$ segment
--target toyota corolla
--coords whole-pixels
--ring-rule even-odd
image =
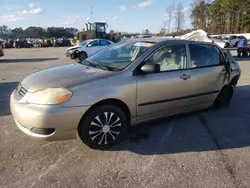
[[[35,73],[22,80],[18,86],[11,95],[10,106],[17,126],[25,133],[31,136],[47,140],[75,139],[78,134],[83,143],[92,148],[103,149],[111,146],[120,140],[128,127],[149,120],[211,107],[223,107],[228,105],[233,95],[233,91],[240,77],[240,67],[233,59],[229,51],[225,54],[220,47],[212,43],[199,42],[184,40],[144,38],[140,39],[133,39],[115,44],[80,62],[52,68]]]

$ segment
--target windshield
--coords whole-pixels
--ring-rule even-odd
[[[85,41],[80,43],[81,46],[85,46],[93,40],[87,40]]]
[[[86,46],[87,42],[85,41],[86,42],[81,42],[80,45],[82,46]]]
[[[134,61],[143,53],[148,49],[154,45],[154,43],[150,42],[139,42],[133,41],[135,42],[121,42],[113,45],[87,58],[87,61],[91,62],[92,64],[96,64],[96,62],[102,63],[101,64],[106,67],[117,70],[121,70],[123,69],[129,65]]]

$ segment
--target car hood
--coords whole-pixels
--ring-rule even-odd
[[[67,65],[46,69],[35,73],[34,73],[27,77],[22,81],[22,85],[28,88],[29,92],[33,92],[44,89],[54,87],[65,87],[67,88],[73,85],[92,81],[98,79],[104,78],[109,76],[115,74],[115,72],[107,71],[100,69],[95,68],[86,66],[78,63]]]
[[[78,44],[79,45],[77,45],[67,48],[67,51],[70,50],[82,47]]]

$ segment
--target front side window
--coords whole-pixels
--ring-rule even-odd
[[[91,41],[89,44],[90,48],[91,47],[99,46],[99,41],[97,40],[93,40],[95,41]]]
[[[86,46],[87,44],[87,42],[85,41],[83,42],[81,42],[80,45],[82,46]]]
[[[130,41],[132,42],[122,42],[118,43],[106,48],[95,54],[86,59],[88,61],[92,63],[93,64],[95,64],[95,62],[99,62],[100,63],[106,67],[111,68],[118,70],[122,70],[133,62],[140,56],[148,49],[154,45],[154,43],[148,42],[139,42],[133,41],[135,42]]]
[[[159,50],[154,53],[147,61],[146,63],[150,63],[159,64],[160,66],[160,70],[161,72],[168,71],[177,70],[181,70],[186,68],[186,64],[187,60],[186,55],[186,51],[185,44],[170,44],[172,45],[167,45],[163,47]]]
[[[203,67],[220,65],[222,60],[222,58],[220,50],[216,47],[212,45],[196,44],[189,44],[190,53],[191,57],[191,63],[192,63],[191,67],[194,68],[198,68]]]

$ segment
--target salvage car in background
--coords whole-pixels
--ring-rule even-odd
[[[1,41],[0,39],[0,57],[4,56],[4,52],[3,47],[4,41]]]
[[[67,47],[71,46],[71,41],[67,39],[57,39],[54,45],[56,47]]]
[[[69,48],[66,51],[66,56],[72,58],[70,59],[74,59],[78,58],[81,60],[83,60],[101,50],[112,44],[114,44],[113,42],[105,39],[94,39],[92,40],[87,40],[79,44]]]
[[[212,107],[224,107],[230,104],[234,89],[240,77],[240,69],[239,64],[235,62],[230,52],[225,53],[216,45],[211,43],[173,39],[153,38],[149,39],[133,39],[115,44],[100,51],[86,59],[77,63],[47,69],[32,74],[21,81],[10,97],[10,108],[17,126],[25,133],[31,136],[47,140],[73,139],[78,134],[83,143],[92,148],[103,149],[111,146],[120,140],[128,127],[149,120],[172,115]]]
[[[34,46],[30,41],[24,40],[20,40],[22,41],[16,41],[14,46],[17,48],[32,48]]]

